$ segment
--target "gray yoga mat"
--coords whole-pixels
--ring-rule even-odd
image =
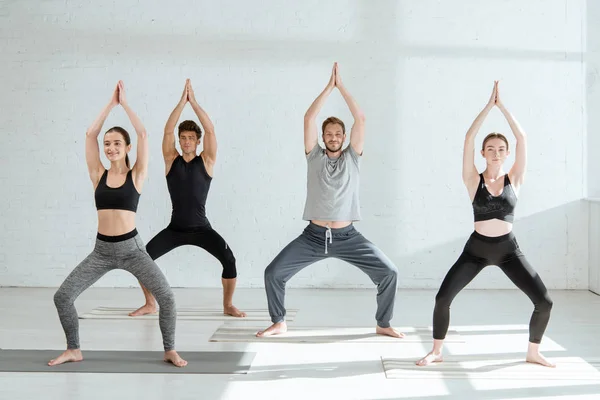
[[[0,350],[0,372],[64,372],[87,373],[136,373],[149,374],[153,373],[172,374],[246,374],[256,356],[256,352],[193,352],[183,351],[179,352],[180,356],[188,362],[187,367],[179,368],[163,361],[164,351],[83,351],[84,360],[80,362],[72,362],[50,367],[47,363],[61,354],[65,350],[33,350],[11,349],[9,350]]]

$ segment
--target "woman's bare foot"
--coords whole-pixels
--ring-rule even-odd
[[[536,353],[530,354],[529,351],[526,357],[526,361],[530,363],[535,363],[548,367],[554,368],[556,365],[547,360],[542,354],[538,352]]]
[[[398,338],[402,338],[405,336],[404,333],[399,332],[395,330],[395,329],[391,327],[383,328],[377,325],[376,330],[376,334],[385,335],[392,337]]]
[[[232,305],[228,305],[230,306],[224,306],[224,313],[225,315],[229,315],[235,317],[239,317],[241,318],[246,317],[246,313],[241,311],[234,306]]]
[[[276,323],[270,326],[270,327],[263,331],[258,332],[256,335],[258,337],[266,337],[283,333],[287,332],[287,325],[285,321],[281,321],[283,322]]]
[[[529,342],[528,347],[527,355],[525,360],[530,363],[536,363],[548,367],[554,368],[556,365],[550,362],[539,352],[539,348],[540,344],[536,343]]]
[[[53,366],[69,362],[78,362],[83,360],[82,353],[80,349],[68,349],[56,358],[48,362],[48,366]]]
[[[137,316],[141,316],[149,314],[152,314],[157,312],[156,304],[146,304],[145,305],[130,313],[128,315],[133,317]]]
[[[418,361],[416,363],[417,366],[426,366],[432,363],[438,363],[443,362],[443,357],[441,352],[439,353],[432,351],[429,353],[424,357]]]
[[[183,360],[174,349],[170,351],[165,351],[164,361],[168,363],[172,363],[174,365],[178,367],[184,367],[187,365],[187,361]]]

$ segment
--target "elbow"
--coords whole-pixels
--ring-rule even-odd
[[[136,132],[137,134],[138,139],[147,139],[147,131],[143,130],[144,131],[138,131]]]
[[[357,121],[364,124],[366,120],[366,116],[361,112],[357,117]]]
[[[313,121],[316,117],[316,116],[313,112],[307,111],[304,116],[304,122],[308,122]]]

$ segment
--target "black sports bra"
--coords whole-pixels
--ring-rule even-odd
[[[117,188],[108,187],[106,183],[108,170],[105,170],[99,182],[95,191],[95,201],[97,210],[111,209],[126,210],[136,212],[140,195],[135,188],[132,177],[132,171],[130,170],[127,174],[126,179],[123,185]]]
[[[504,182],[504,187],[502,193],[498,196],[494,196],[488,191],[482,174],[480,174],[480,181],[472,204],[474,213],[474,222],[494,219],[498,219],[512,223],[514,219],[514,211],[517,201],[517,197],[512,187],[508,174],[505,175]]]

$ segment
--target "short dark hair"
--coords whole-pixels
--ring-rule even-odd
[[[343,121],[336,117],[331,116],[324,121],[322,125],[322,129],[323,135],[328,124],[337,124],[341,125],[343,134],[345,134],[345,126],[343,122]]]
[[[191,131],[196,133],[197,139],[200,139],[202,135],[202,131],[201,129],[195,121],[190,120],[186,120],[186,121],[181,122],[178,127],[178,136],[180,136],[182,132],[187,131]]]

